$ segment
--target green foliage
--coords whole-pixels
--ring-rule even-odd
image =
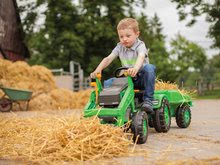
[[[199,96],[194,96],[195,99],[220,99],[220,89],[213,89],[215,90],[205,91],[203,95]]]
[[[171,63],[169,61],[169,55],[166,49],[165,44],[165,37],[162,33],[162,25],[157,15],[155,15],[152,19],[148,19],[142,12],[142,14],[138,20],[140,27],[141,34],[140,37],[146,44],[146,45],[149,49],[149,53],[150,63],[154,64],[156,66],[157,70],[157,76],[159,79],[163,79],[165,81],[172,81],[175,79],[176,75],[173,68]]]
[[[64,68],[65,70],[69,69],[69,61],[73,59],[77,61],[77,60],[81,59],[84,53],[84,40],[76,33],[77,29],[76,26],[80,21],[78,17],[78,12],[76,6],[72,5],[71,0],[61,0],[57,1],[51,0],[38,0],[34,7],[31,9],[36,9],[43,5],[47,5],[47,9],[44,13],[45,17],[45,22],[43,27],[39,29],[35,32],[33,28],[27,28],[27,29],[29,47],[32,52],[32,56],[30,60],[31,65],[32,63],[44,65],[50,68]],[[27,27],[33,27],[30,25],[34,25],[36,20],[36,16],[35,19],[28,20],[31,22],[24,22],[25,26],[27,23]],[[30,14],[37,11],[32,10],[28,12],[27,16],[32,15]],[[29,18],[26,16],[25,20]]]
[[[199,72],[193,71],[195,72],[187,72],[183,77],[182,75],[183,84],[184,88],[185,86],[187,87],[191,87],[189,88],[194,87],[194,89],[197,85],[197,81],[201,78],[201,73]]]
[[[208,67],[210,71],[211,69],[211,74],[209,71],[208,75],[210,75],[215,83],[218,84],[220,84],[220,55],[218,55],[214,56],[211,60],[210,58]]]
[[[190,69],[202,72],[206,63],[206,58],[204,50],[201,47],[194,43],[187,40],[182,36],[178,34],[176,38],[171,41],[171,45],[172,49],[170,53],[171,53],[172,58],[172,62],[175,64],[175,68],[182,74]]]
[[[216,68],[220,69],[220,53],[219,55],[213,56],[213,58],[211,60],[212,66]]]
[[[211,2],[206,0],[171,0],[171,2],[173,2],[177,3],[177,7],[179,15],[180,20],[184,20],[188,18],[188,16],[193,16],[189,18],[192,20],[188,23],[189,26],[193,25],[196,21],[196,17],[201,15],[205,13],[207,16],[207,20],[212,23],[209,30],[209,34],[214,40],[214,44],[213,46],[220,49],[220,16],[220,2],[219,0],[215,0]],[[189,7],[191,8],[190,12],[189,12],[185,10],[188,6]]]

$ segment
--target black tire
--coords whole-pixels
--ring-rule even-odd
[[[9,112],[12,108],[12,101],[10,99],[6,98],[1,98],[0,101],[0,111],[3,112]]]
[[[151,128],[153,128],[154,127],[153,122],[153,117],[151,115],[148,119],[150,129]]]
[[[138,111],[134,116],[132,119],[132,123],[131,128],[133,135],[134,133],[133,139],[134,143],[137,142],[137,144],[143,144],[147,141],[148,133],[148,120],[147,113],[143,111]]]
[[[186,105],[182,106],[181,106],[177,109],[176,114],[176,122],[178,126],[178,127],[182,128],[186,128],[190,125],[191,121],[191,113],[190,106]]]
[[[153,123],[154,127],[157,132],[164,132],[164,133],[169,131],[171,123],[171,116],[170,111],[169,104],[167,99],[163,98],[162,100],[162,104],[160,108],[155,110],[155,113],[153,119]]]

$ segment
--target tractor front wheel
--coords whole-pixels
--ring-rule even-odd
[[[163,98],[161,107],[160,108],[155,110],[155,113],[153,119],[153,123],[154,127],[157,132],[168,132],[170,128],[171,122],[171,116],[170,111],[169,104],[167,99]]]
[[[181,106],[177,109],[176,116],[176,122],[178,126],[178,127],[182,128],[186,128],[190,125],[191,121],[191,111],[189,106],[187,105],[183,105],[185,106]]]
[[[136,142],[138,144],[143,144],[147,141],[148,133],[148,120],[147,113],[144,111],[139,111],[133,116],[132,121],[131,129],[133,134],[134,134],[133,139],[134,143]]]

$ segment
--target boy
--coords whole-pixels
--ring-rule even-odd
[[[138,72],[140,73],[138,78],[134,83],[135,88],[141,89],[144,90],[144,94],[143,98],[144,102],[142,106],[142,108],[144,111],[152,113],[153,111],[153,103],[152,105],[154,91],[155,79],[155,66],[150,64],[149,63],[148,52],[144,43],[144,42],[138,39],[140,33],[138,23],[135,19],[131,18],[125,18],[120,21],[117,26],[117,30],[120,42],[117,45],[113,50],[110,55],[104,58],[95,70],[95,71],[90,74],[90,78],[95,78],[97,73],[101,73],[103,69],[104,69],[117,57],[119,57],[123,67],[129,67],[128,72],[129,76],[135,77]]]

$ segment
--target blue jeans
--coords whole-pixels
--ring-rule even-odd
[[[132,82],[134,82],[134,88],[142,90],[144,90],[144,94],[143,99],[146,103],[147,102],[152,105],[152,103],[154,96],[155,81],[156,75],[156,67],[154,65],[150,64],[147,64],[139,71],[137,80]]]
[[[138,73],[138,75],[137,80],[133,80],[134,84],[134,88],[137,89],[144,90],[143,100],[146,102],[147,102],[152,105],[153,98],[155,85],[156,71],[156,67],[154,65],[150,64],[146,64]],[[104,88],[109,87],[110,87],[114,79],[115,78],[111,78],[109,79],[104,81]]]

